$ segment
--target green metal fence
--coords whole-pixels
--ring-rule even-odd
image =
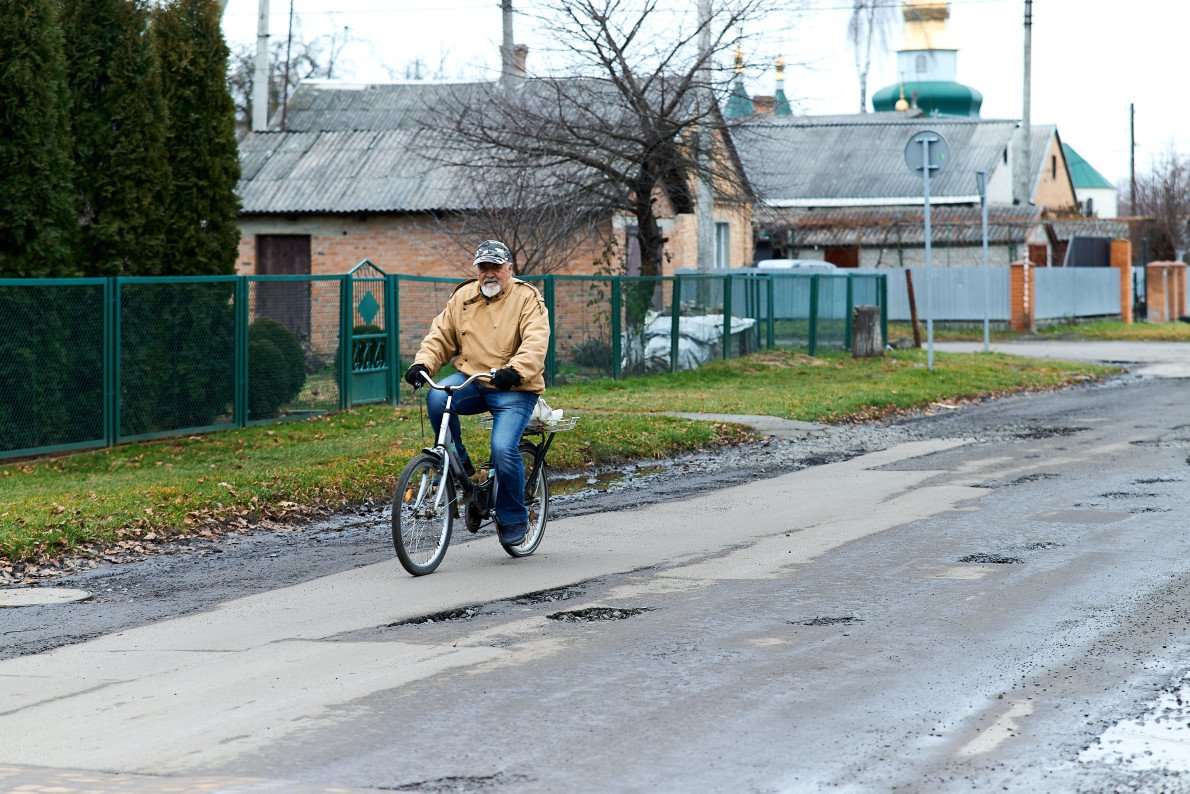
[[[347,274],[331,276],[251,276],[87,279],[0,279],[0,459],[111,445],[122,442],[304,418],[369,402],[400,402],[411,394],[401,377],[433,320],[459,282],[455,279],[386,274],[366,260]],[[850,315],[857,304],[887,306],[886,276],[869,274],[718,273],[657,277],[587,276],[528,276],[546,300],[552,331],[545,372],[548,385],[688,369],[710,360],[779,348],[815,353],[821,348],[850,348]]]

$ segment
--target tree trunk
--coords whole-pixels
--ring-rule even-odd
[[[858,358],[883,356],[883,349],[880,326],[880,308],[876,306],[859,305],[855,307],[852,319],[852,345],[853,357]]]

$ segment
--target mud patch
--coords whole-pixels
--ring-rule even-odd
[[[564,622],[582,623],[621,620],[648,612],[653,611],[651,607],[628,608],[592,607],[577,610],[557,612],[547,615],[548,619]]]
[[[854,615],[847,616],[825,617],[820,616],[805,620],[795,621],[789,621],[792,625],[815,626],[840,625],[851,625],[857,623],[862,622],[862,619]]]
[[[964,556],[959,559],[959,563],[996,564],[1018,564],[1023,563],[1022,558],[996,554],[982,553],[975,553]]]
[[[413,792],[429,792],[433,793],[446,792],[453,794],[466,794],[470,792],[483,792],[506,786],[523,785],[532,781],[527,775],[497,773],[489,776],[452,776],[396,786],[376,786],[377,790]]]
[[[385,625],[390,628],[408,625],[421,625],[470,620],[481,613],[481,607],[473,606],[439,612],[407,619]]]
[[[584,595],[585,589],[575,586],[563,586],[561,587],[527,593],[511,600],[515,604],[525,606],[553,603],[572,599]]]

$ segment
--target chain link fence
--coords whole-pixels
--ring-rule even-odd
[[[412,393],[401,378],[432,323],[460,281],[452,279],[385,274],[366,260],[346,275],[63,279],[0,279],[0,459],[116,444],[121,442],[310,417],[368,402],[400,402]],[[710,361],[777,348],[801,350],[813,356],[820,347],[849,348],[852,307],[864,304],[888,306],[885,275],[759,274],[722,272],[664,277],[556,276],[525,277],[543,293],[553,330],[545,368],[548,385],[693,369]]]

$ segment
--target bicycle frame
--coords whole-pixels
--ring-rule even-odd
[[[475,497],[477,486],[466,474],[457,456],[451,452],[453,439],[449,426],[453,413],[453,398],[455,392],[469,385],[475,380],[483,378],[490,380],[495,373],[494,369],[487,373],[477,373],[469,377],[462,383],[454,386],[440,385],[423,373],[422,378],[430,387],[446,392],[446,400],[435,446],[431,448],[423,448],[424,452],[436,455],[445,462],[444,470],[448,471],[462,491],[463,500],[468,501]],[[543,441],[538,443],[528,442],[534,448],[534,462],[532,470],[527,474],[526,485],[535,481],[555,435],[552,431],[548,436],[543,432]],[[439,501],[436,507],[442,508],[441,502],[445,489],[440,489],[437,497]],[[498,490],[499,484],[498,478],[495,486]],[[460,497],[456,492],[456,503]]]

